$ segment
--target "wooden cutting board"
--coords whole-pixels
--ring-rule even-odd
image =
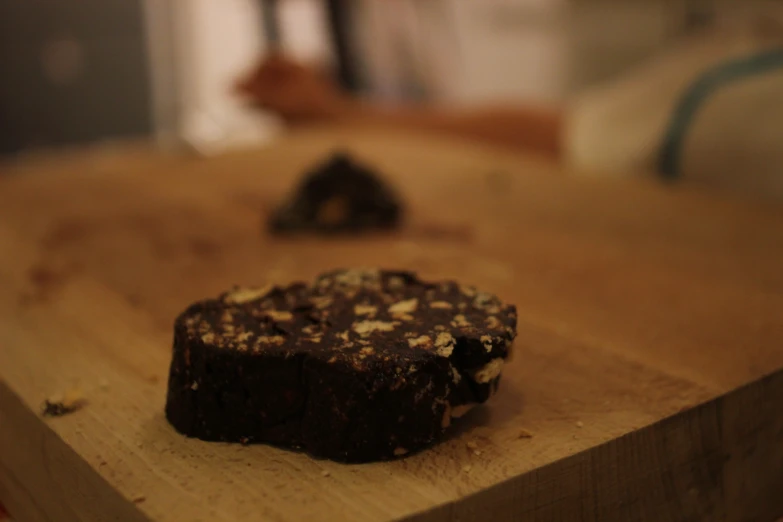
[[[122,150],[87,153],[5,165],[0,190],[0,500],[23,521],[354,521],[587,520],[591,521],[770,520],[783,509],[783,207],[706,195],[691,187],[662,187],[649,182],[574,179],[546,164],[458,142],[392,134],[315,132],[294,135],[268,148],[207,159]],[[165,422],[163,408],[173,317],[190,302],[234,285],[309,278],[326,269],[356,265],[411,268],[430,278],[456,278],[495,293],[519,307],[519,337],[499,393],[489,404],[470,413],[441,445],[399,461],[364,465],[342,465],[271,447],[208,443],[182,438]],[[264,234],[262,220],[307,166],[324,158],[337,146],[384,171],[406,198],[409,214],[405,228],[394,234],[351,239],[275,239]],[[78,386],[88,401],[81,410],[60,418],[42,418],[39,409],[46,396]]]

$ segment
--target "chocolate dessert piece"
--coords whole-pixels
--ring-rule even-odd
[[[288,233],[306,231],[325,233],[354,233],[374,229],[387,229],[395,227],[400,222],[401,206],[395,193],[376,173],[350,160],[346,155],[337,154],[329,161],[306,174],[290,199],[274,212],[269,223],[270,230],[275,233]]]
[[[301,449],[313,455],[340,461],[360,462],[395,458],[423,448],[437,440],[455,417],[461,416],[473,405],[484,402],[497,390],[501,371],[515,335],[516,319],[515,307],[502,304],[495,296],[453,282],[423,283],[413,273],[372,270],[342,270],[323,274],[310,285],[301,283],[261,289],[237,289],[191,306],[176,319],[165,416],[177,430],[191,437],[217,441],[260,442]]]

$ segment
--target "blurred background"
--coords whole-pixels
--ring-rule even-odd
[[[123,137],[155,136],[163,140],[185,138],[206,142],[264,140],[279,128],[274,119],[250,114],[231,91],[231,84],[259,58],[273,37],[263,2],[252,0],[81,0],[73,3],[56,0],[4,0],[0,7],[0,154],[14,154],[26,149],[77,144]],[[283,0],[268,3],[276,8],[281,48],[304,62],[335,68],[346,86],[377,99],[426,99],[461,104],[497,99],[557,102],[584,88],[615,76],[691,31],[741,16],[749,17],[780,8],[778,2],[707,0],[494,0],[480,1],[440,0],[351,1]],[[349,42],[340,49],[339,38]]]
[[[81,0],[73,3],[56,0],[4,0],[0,6],[0,155],[14,156],[26,151],[90,144],[109,140],[152,137],[162,144],[190,144],[207,153],[232,146],[268,141],[285,127],[274,113],[253,111],[231,89],[272,47],[308,65],[331,71],[336,81],[354,96],[384,104],[415,101],[455,108],[499,101],[545,106],[567,106],[573,98],[600,85],[609,84],[705,28],[744,24],[783,37],[782,2],[754,0],[391,0]]]

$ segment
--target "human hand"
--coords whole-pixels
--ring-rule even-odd
[[[321,121],[332,121],[340,118],[348,109],[351,100],[341,93],[334,83],[314,68],[299,64],[279,54],[275,53],[265,58],[244,78],[239,80],[236,85],[236,90],[247,97],[254,105],[271,111],[279,115],[289,124],[303,124]]]

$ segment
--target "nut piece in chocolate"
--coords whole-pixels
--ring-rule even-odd
[[[376,173],[354,162],[347,155],[337,154],[328,161],[307,174],[288,201],[274,212],[269,223],[270,230],[275,233],[289,233],[306,231],[325,233],[355,233],[375,229],[391,229],[399,224],[402,209],[397,195]]]
[[[258,442],[304,450],[312,455],[347,462],[362,462],[396,458],[423,449],[437,441],[453,420],[496,393],[502,369],[517,331],[515,307],[502,303],[497,297],[451,281],[425,282],[408,272],[373,270],[338,270],[321,275],[312,284],[296,283],[283,287],[232,290],[216,298],[194,303],[176,319],[166,410],[168,421],[182,434],[206,440],[251,443]]]

